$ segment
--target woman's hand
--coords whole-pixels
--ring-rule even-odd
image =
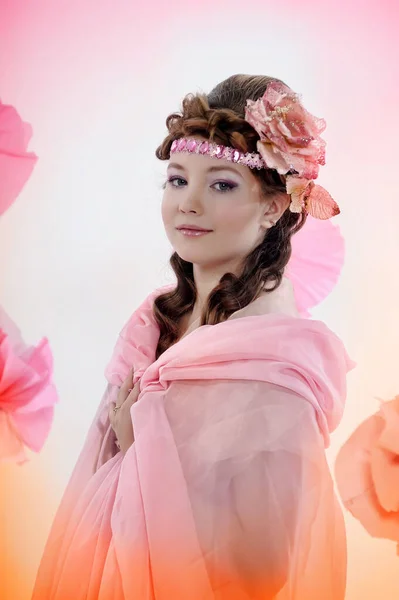
[[[132,422],[130,412],[131,407],[138,399],[140,392],[140,380],[133,387],[133,380],[134,372],[132,367],[127,378],[122,385],[118,394],[116,403],[110,403],[109,416],[111,425],[117,437],[117,445],[124,455],[128,449],[134,442],[134,435]]]

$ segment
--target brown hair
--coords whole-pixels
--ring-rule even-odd
[[[156,156],[161,160],[169,160],[172,141],[187,136],[198,135],[217,143],[233,147],[244,152],[255,152],[259,135],[244,118],[247,99],[256,100],[262,96],[271,81],[281,81],[274,78],[263,76],[235,75],[219,83],[208,95],[190,94],[183,99],[181,112],[170,114],[165,122],[169,133],[156,151]],[[218,323],[226,320],[233,312],[246,306],[256,298],[267,283],[271,282],[270,291],[277,288],[281,282],[285,268],[291,255],[291,237],[305,224],[306,215],[293,213],[287,209],[275,225],[265,233],[263,241],[246,257],[243,269],[239,276],[229,273],[224,274],[219,283],[210,294],[201,318],[201,325]],[[153,309],[155,318],[160,329],[160,335],[156,351],[156,359],[179,339],[179,320],[194,308],[197,294],[194,280],[192,263],[182,260],[175,251],[169,261],[178,280],[174,290],[162,294],[155,299]],[[272,169],[252,170],[253,175],[259,179],[263,195],[286,194],[285,178]]]

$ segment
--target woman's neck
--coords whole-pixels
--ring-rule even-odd
[[[211,293],[218,285],[222,277],[227,273],[239,273],[239,266],[237,265],[237,261],[233,261],[229,264],[224,264],[219,266],[215,266],[211,268],[205,268],[199,265],[194,265],[193,268],[194,282],[196,287],[197,295],[196,301],[192,313],[193,318],[200,316],[207,303],[208,298]]]

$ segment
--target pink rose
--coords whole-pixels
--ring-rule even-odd
[[[373,537],[384,538],[399,542],[399,395],[389,402],[382,402],[380,411],[370,417],[359,426],[344,445],[337,457],[335,468],[336,478],[340,494],[345,506],[362,524]]]
[[[325,141],[320,138],[320,133],[324,131],[326,125],[324,120],[314,117],[302,106],[298,95],[285,85],[277,82],[271,82],[268,86],[264,96],[256,101],[248,100],[245,117],[261,138],[256,147],[269,168],[275,169],[281,174],[285,175],[291,170],[295,170],[299,176],[311,180],[316,179],[318,175],[319,165],[325,165]]]
[[[8,209],[18,196],[32,172],[38,157],[33,153],[27,151],[27,147],[32,134],[32,130],[29,124],[23,122],[17,112],[12,106],[5,105],[0,102],[0,216]]]
[[[36,452],[41,450],[50,430],[53,418],[54,406],[57,400],[57,393],[51,380],[52,376],[52,357],[48,342],[45,338],[35,347],[27,347],[24,343],[17,328],[0,308],[0,460],[10,460],[18,462],[26,461],[25,446]]]

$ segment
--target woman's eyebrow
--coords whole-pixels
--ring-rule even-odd
[[[183,165],[173,162],[175,163],[169,163],[167,168],[174,168],[179,169],[185,171],[186,171],[185,167]]]
[[[227,166],[213,166],[215,167],[210,167],[208,170],[208,172],[224,171],[229,171],[237,175],[242,178],[243,178],[241,174],[235,168]]]
[[[206,170],[210,173],[221,171],[229,171],[237,175],[242,178],[243,178],[241,174],[235,168],[227,166],[223,166],[219,165],[220,166],[213,166]],[[172,169],[173,168],[184,171],[188,170],[182,165],[178,163],[174,162],[168,164],[168,169]]]

